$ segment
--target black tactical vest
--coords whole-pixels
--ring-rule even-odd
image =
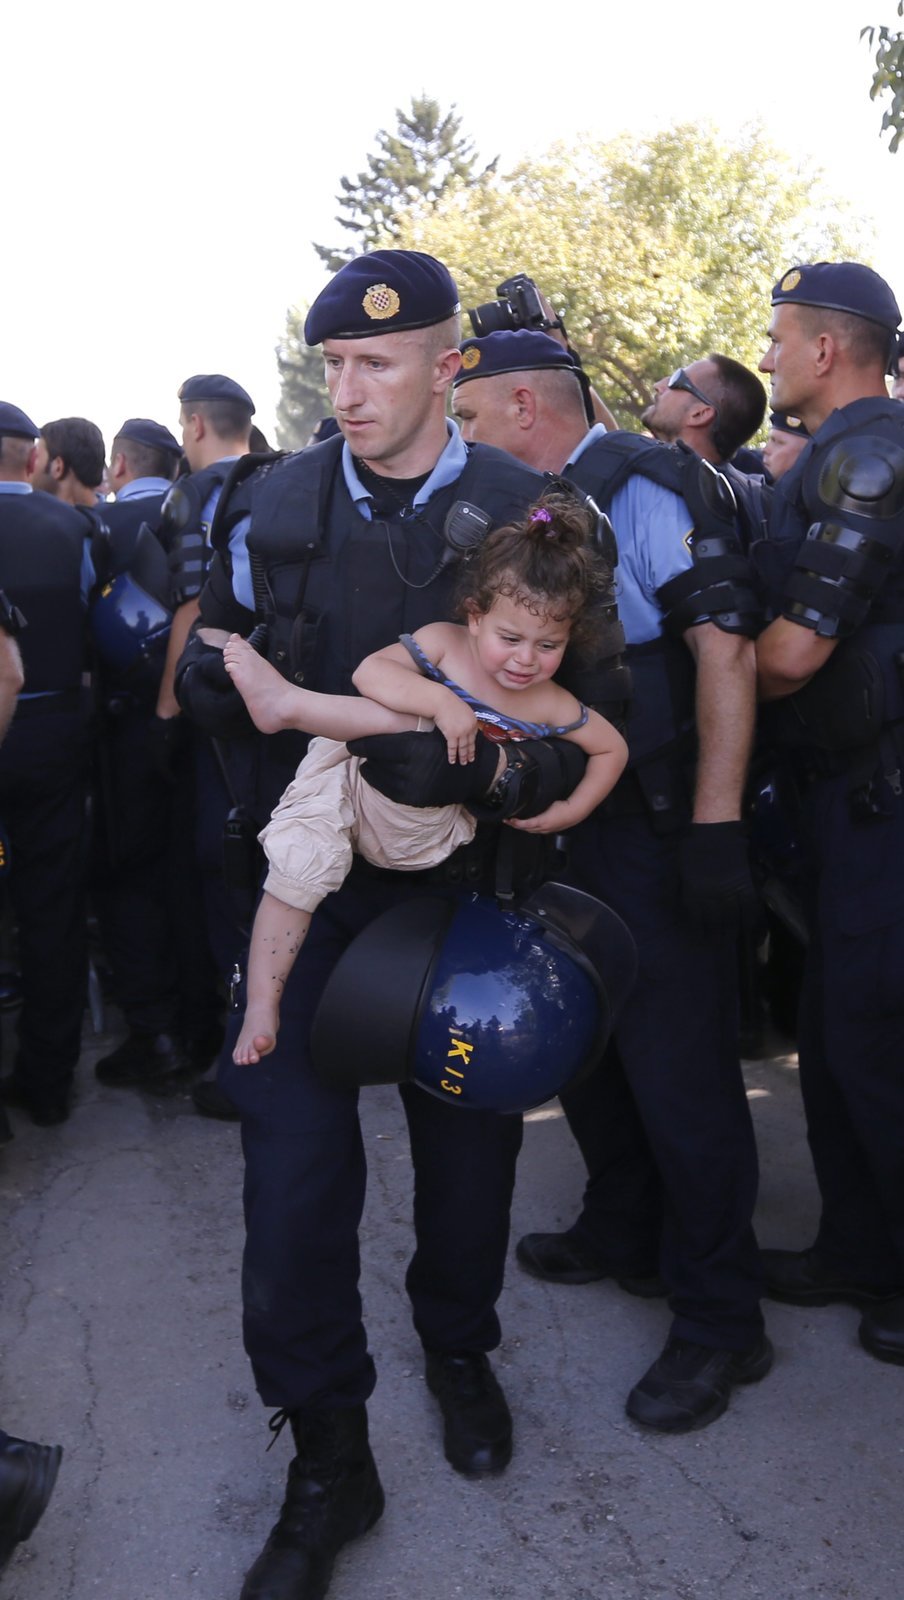
[[[81,567],[85,537],[90,531],[88,519],[72,508],[39,490],[28,494],[0,494],[0,587],[25,616],[27,625],[18,639],[25,669],[25,693],[72,690],[79,688],[85,655],[85,610],[81,597]]]

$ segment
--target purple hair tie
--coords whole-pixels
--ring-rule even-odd
[[[538,524],[551,524],[553,519],[549,511],[545,508],[541,507],[534,511],[531,515],[530,522],[532,528]],[[548,527],[546,537],[556,537],[554,528]]]

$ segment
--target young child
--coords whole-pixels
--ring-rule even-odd
[[[548,495],[532,508],[524,523],[498,529],[484,541],[466,567],[460,605],[465,624],[435,623],[366,658],[352,677],[360,696],[324,695],[292,686],[236,634],[224,649],[225,664],[259,730],[268,733],[289,727],[317,735],[260,839],[271,864],[250,941],[245,1020],[232,1058],[239,1064],[254,1063],[274,1048],[281,993],[316,907],[346,876],[355,849],[376,865],[409,872],[436,865],[474,835],[476,824],[465,806],[407,807],[388,799],[367,783],[344,741],[376,733],[440,728],[452,763],[473,761],[478,730],[501,743],[554,735],[575,741],[588,755],[585,773],[571,795],[534,818],[511,821],[511,826],[534,832],[560,832],[583,820],[611,790],[625,766],[627,745],[601,715],[583,706],[554,679],[568,644],[588,643],[593,633],[593,602],[607,593],[613,576],[589,544],[589,514],[567,495]]]

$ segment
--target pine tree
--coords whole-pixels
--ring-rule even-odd
[[[314,246],[330,271],[337,271],[349,258],[393,240],[400,214],[413,203],[435,205],[452,181],[474,179],[477,158],[473,142],[461,133],[461,120],[452,108],[444,115],[438,102],[423,95],[413,98],[409,113],[396,109],[397,126],[393,133],[382,129],[376,136],[377,150],[367,157],[368,166],[353,179],[341,177],[337,223],[355,237],[347,247]]]
[[[280,382],[280,397],[277,408],[277,442],[282,449],[297,450],[306,446],[316,421],[332,414],[324,377],[321,351],[305,345],[302,331],[306,313],[306,308],[291,308],[287,314],[285,334],[276,348],[277,363]]]

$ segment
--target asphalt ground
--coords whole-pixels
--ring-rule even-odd
[[[443,1459],[438,1411],[426,1388],[402,1283],[412,1241],[410,1168],[403,1119],[395,1092],[384,1088],[361,1097],[370,1180],[363,1234],[363,1292],[379,1382],[370,1407],[372,1441],[388,1497],[381,1524],[340,1556],[329,1600],[881,1600],[904,1596],[904,1369],[873,1361],[858,1347],[856,1310],[841,1305],[812,1311],[766,1303],[777,1363],[765,1382],[736,1392],[726,1415],[706,1430],[676,1438],[643,1433],[624,1417],[624,1396],[662,1346],[669,1320],[665,1302],[633,1299],[609,1282],[573,1287],[543,1285],[511,1265],[501,1307],[505,1340],[494,1361],[516,1417],[515,1459],[501,1478],[476,1483],[457,1476]],[[269,1453],[265,1412],[255,1394],[240,1335],[241,1161],[237,1126],[200,1119],[186,1096],[165,1100],[97,1085],[92,1064],[119,1036],[87,1030],[73,1115],[61,1128],[40,1130],[14,1111],[15,1140],[0,1152],[0,1191],[6,1223],[2,1238],[2,1427],[65,1448],[57,1490],[31,1542],[19,1548],[0,1585],[5,1600],[233,1600],[277,1513],[291,1448],[288,1429]],[[803,1246],[812,1240],[817,1204],[792,1056],[777,1054],[745,1066],[763,1165],[758,1231],[762,1243]],[[568,1225],[583,1184],[580,1161],[557,1105],[529,1116],[514,1208],[513,1234]]]

